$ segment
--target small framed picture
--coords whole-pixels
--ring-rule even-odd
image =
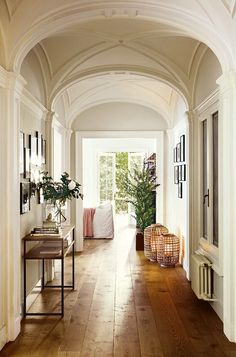
[[[181,169],[181,181],[186,181],[186,164],[182,164],[184,165],[180,165],[182,166]]]
[[[176,146],[173,150],[173,162],[176,163],[177,161],[177,150]]]
[[[30,183],[28,182],[21,182],[20,185],[20,213],[23,214],[29,211],[30,211],[30,195],[31,197]]]
[[[42,158],[41,162],[42,164],[46,164],[46,141],[42,136],[42,141],[41,146],[42,144],[41,148],[42,152]]]
[[[25,139],[25,134],[22,132],[20,132],[20,140],[19,157],[19,163],[20,175],[24,176],[24,155]]]
[[[177,166],[174,166],[174,183],[177,184],[179,183],[179,169],[178,171],[179,167],[180,166],[175,165]]]
[[[183,187],[182,182],[179,182],[178,185],[178,198],[181,198],[182,200],[183,194]]]
[[[30,179],[31,176],[30,171],[30,149],[28,148],[24,148],[24,178],[26,179]]]
[[[182,135],[180,138],[180,161],[183,162],[185,161],[185,135]]]
[[[32,165],[36,166],[38,162],[37,157],[37,138],[31,135],[30,136],[30,153],[31,165]]]
[[[176,155],[176,161],[179,162],[181,161],[181,145],[179,142],[176,147],[177,152]]]
[[[179,165],[178,168],[178,180],[179,182],[182,181],[182,165]]]

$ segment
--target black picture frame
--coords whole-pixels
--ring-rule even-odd
[[[20,176],[21,174],[23,178],[24,172],[24,155],[25,139],[25,134],[22,132],[20,132],[20,137],[19,142],[20,140],[19,147],[20,145],[19,150],[19,166]]]
[[[37,149],[37,138],[34,136],[30,135],[30,153],[31,165],[36,166],[37,166],[38,162]]]
[[[42,136],[42,141],[41,146],[42,144],[41,148],[42,156],[41,163],[45,165],[46,163],[46,141]]]
[[[30,201],[31,191],[30,182],[21,182],[20,185],[20,214],[22,214],[26,213],[30,211]]]
[[[186,164],[182,164],[184,165],[180,165],[182,166],[181,171],[181,181],[186,181]]]
[[[179,183],[179,173],[178,168],[179,168],[177,164],[175,167],[174,165],[174,183],[177,184]]]
[[[177,150],[176,146],[173,150],[173,162],[176,163],[177,161]]]
[[[30,163],[30,149],[24,147],[24,175],[23,175],[25,179],[29,179],[31,178]]]
[[[180,138],[180,161],[183,162],[185,161],[185,135],[181,135]]]
[[[182,182],[179,182],[178,185],[178,198],[181,198],[182,200],[183,194],[183,186]]]
[[[181,146],[180,141],[176,146],[176,152],[177,150],[176,157],[176,162],[180,162],[181,160]]]
[[[182,181],[182,165],[179,165],[178,168],[178,182]]]

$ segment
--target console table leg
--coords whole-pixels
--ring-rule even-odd
[[[26,251],[26,244],[24,240],[24,285],[23,283],[24,287],[24,293],[23,312],[24,318],[26,315],[26,261],[25,257],[26,253],[25,255]]]
[[[45,284],[45,279],[44,281],[45,277],[44,279],[45,275],[45,268],[44,259],[42,259],[42,287],[41,287],[43,291]]]
[[[75,285],[75,246],[73,243],[72,252],[72,288],[74,291]]]
[[[64,315],[64,253],[61,260],[61,314],[63,318]]]

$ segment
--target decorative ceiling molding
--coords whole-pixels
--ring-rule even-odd
[[[221,0],[222,2],[222,3],[231,16],[233,18],[234,18],[236,10],[236,0]]]
[[[5,2],[9,17],[10,21],[11,19],[14,15],[20,5],[22,4],[23,0],[4,0]]]
[[[104,16],[104,7],[106,14],[113,14],[115,9],[115,14],[114,18],[124,17],[129,18],[126,14],[135,14],[134,9],[138,11],[138,15],[133,18],[145,21],[158,21],[164,24],[181,29],[186,35],[202,41],[214,49],[224,69],[234,66],[235,62],[233,55],[233,49],[231,49],[229,42],[222,40],[221,34],[217,32],[217,22],[213,28],[212,23],[199,5],[199,11],[191,11],[191,2],[186,1],[186,6],[181,6],[173,2],[173,3],[147,1],[143,2],[138,1],[126,2],[114,1],[99,2],[91,1],[89,2],[83,1],[65,2],[64,6],[52,7],[51,10],[37,18],[35,15],[31,22],[27,26],[27,22],[22,32],[18,33],[19,39],[16,45],[10,49],[10,62],[7,66],[18,72],[24,57],[35,44],[45,38],[65,29],[70,26],[94,19],[98,19]],[[124,4],[127,11],[124,11]]]

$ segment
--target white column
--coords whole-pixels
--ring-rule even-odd
[[[187,278],[191,280],[190,271],[190,264],[191,256],[198,247],[200,234],[199,229],[199,201],[198,184],[199,180],[198,165],[198,126],[197,115],[195,111],[187,111],[186,114],[187,127],[186,134],[186,168],[187,178],[186,176],[187,184],[187,212],[188,216],[187,223],[187,238],[185,243],[186,257],[186,266]]]
[[[54,130],[55,122],[56,122],[58,118],[58,114],[55,112],[48,112],[46,118],[46,125],[45,127],[47,144],[46,161],[47,162],[46,167],[47,165],[47,170],[52,177],[53,177],[54,173]]]
[[[65,132],[64,137],[64,152],[65,150],[64,157],[65,160],[64,165],[64,169],[71,177],[71,136],[73,132],[71,129],[67,128],[65,128],[64,131]],[[71,220],[71,203],[73,203],[69,200],[67,200],[67,208],[66,212],[67,218],[67,223],[70,224]]]
[[[76,181],[80,183],[83,188],[83,150],[82,139],[81,135],[77,131],[75,141],[76,139],[75,146],[75,165]],[[77,199],[76,202],[76,230],[75,228],[76,243],[75,245],[76,251],[82,251],[83,249],[83,202],[81,199]]]
[[[223,312],[224,332],[230,341],[236,342],[236,253],[236,241],[235,237],[236,231],[236,72],[229,72],[222,75],[217,82],[220,87],[219,127],[219,236],[221,245],[223,252]]]
[[[4,239],[4,248],[2,255],[4,265],[4,269],[3,273],[5,282],[1,294],[4,298],[3,303],[5,311],[4,317],[6,337],[7,341],[15,339],[20,331],[21,309],[21,251],[20,228],[20,197],[19,190],[20,186],[19,171],[19,142],[20,120],[20,106],[21,94],[26,81],[19,75],[5,71],[5,84],[1,83],[1,95],[4,103],[3,112],[0,120],[1,142],[1,169],[4,173],[1,183],[1,197],[1,214],[4,220],[3,224],[4,230],[1,235],[1,239]]]

